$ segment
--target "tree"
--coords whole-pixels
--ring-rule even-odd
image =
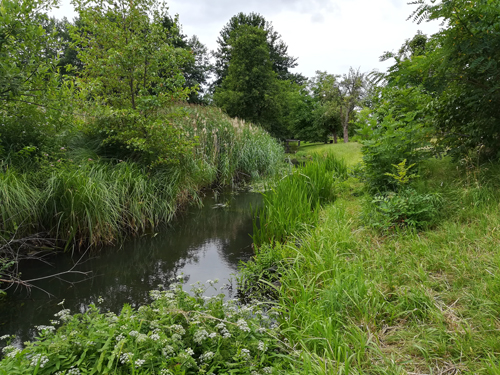
[[[218,48],[213,54],[215,58],[214,72],[215,76],[214,87],[220,86],[227,75],[229,70],[229,64],[232,58],[232,50],[230,40],[233,32],[243,25],[260,28],[265,31],[266,37],[272,69],[280,80],[290,80],[299,83],[303,83],[306,78],[299,74],[292,74],[289,70],[299,65],[296,63],[297,58],[289,56],[287,51],[288,47],[281,39],[279,33],[275,31],[271,23],[266,21],[264,17],[257,13],[243,14],[245,13],[239,13],[230,19],[228,23],[223,27],[217,40]]]
[[[344,143],[347,143],[349,138],[349,124],[355,108],[359,106],[364,96],[365,82],[364,74],[359,72],[359,68],[357,71],[350,67],[349,73],[343,75],[341,80],[336,85],[336,99],[338,106],[341,124],[342,126]]]
[[[83,69],[83,64],[78,58],[78,52],[70,33],[70,28],[80,22],[78,18],[75,19],[73,23],[69,22],[66,17],[60,20],[53,17],[49,18],[45,18],[41,20],[42,26],[46,31],[48,33],[54,33],[59,43],[53,46],[55,48],[48,51],[48,55],[54,57],[58,57],[57,67],[62,75],[71,75],[73,76]],[[68,65],[72,68],[67,69]]]
[[[92,107],[88,110],[95,113],[95,120],[90,122],[89,132],[103,137],[103,145],[110,145],[121,158],[127,156],[152,166],[177,163],[192,145],[173,124],[168,117],[174,115],[169,108],[175,102],[184,100],[192,89],[184,86],[185,80],[182,69],[193,56],[188,50],[174,47],[172,40],[172,34],[167,32],[163,24],[164,19],[168,16],[167,9],[164,5],[153,0],[106,0],[96,3],[90,3],[85,0],[74,0],[75,9],[79,12],[81,24],[71,29],[71,36],[79,47],[78,58],[84,63],[84,68],[76,81],[86,105]]]
[[[276,73],[272,70],[272,63],[266,37],[266,32],[259,27],[243,25],[233,31],[228,42],[232,50],[228,73],[222,82],[221,86],[216,89],[214,95],[214,102],[222,108],[232,117],[238,117],[261,125],[273,135],[277,137],[283,136],[284,131],[281,127],[281,107],[283,98],[281,94],[286,90],[278,81]]]
[[[187,100],[189,103],[200,104],[204,102],[203,98],[209,79],[212,68],[207,47],[202,43],[195,34],[190,38],[183,34],[176,22],[172,17],[168,16],[163,21],[163,25],[170,34],[170,38],[174,47],[178,48],[182,48],[190,52],[193,58],[186,60],[185,65],[182,70],[185,80],[184,88],[197,88],[190,92]]]
[[[55,32],[48,32],[41,27],[42,20],[47,18],[46,13],[57,2],[40,0],[2,0],[0,7],[0,109],[10,102],[21,102],[39,105],[45,105],[44,100],[52,89],[58,86],[57,76],[54,71],[58,60],[58,55],[52,55],[47,51],[59,49],[59,45]]]
[[[56,146],[56,135],[68,122],[65,118],[70,116],[69,103],[67,99],[68,88],[57,71],[57,66],[61,44],[54,30],[45,30],[42,25],[48,18],[46,14],[56,2],[51,1],[37,0],[3,0],[0,4],[0,121],[1,125],[0,154],[4,151],[17,153],[26,148],[31,155],[40,155],[42,151]]]
[[[165,31],[162,22],[167,15],[167,9],[163,4],[150,0],[136,0],[132,1],[122,0],[105,0],[94,5],[85,0],[74,0],[73,3],[81,18],[81,26],[71,28],[71,36],[80,46],[78,57],[86,65],[77,84],[94,100],[117,109],[139,109],[143,111],[152,110],[177,100],[183,100],[191,90],[183,87],[185,80],[181,69],[192,56],[186,49],[174,47],[169,33]]]
[[[311,91],[321,105],[315,110],[316,126],[320,127],[326,139],[333,134],[334,142],[337,143],[338,133],[341,129],[338,92],[338,81],[337,83],[338,76],[333,75],[325,72],[317,71],[316,76],[311,83]]]
[[[425,20],[441,20],[443,27],[441,31],[429,38],[424,53],[408,61],[406,65],[394,69],[393,80],[398,85],[414,83],[409,79],[419,75],[422,79],[422,84],[433,97],[431,104],[433,119],[438,131],[437,135],[443,145],[447,146],[457,157],[474,149],[479,150],[486,157],[499,157],[500,133],[498,125],[500,118],[500,29],[498,21],[500,6],[496,1],[470,0],[446,0],[439,2],[419,0],[412,2],[418,6],[410,18],[419,23]]]

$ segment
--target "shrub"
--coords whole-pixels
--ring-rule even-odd
[[[86,313],[73,315],[66,308],[60,311],[50,326],[38,326],[39,337],[22,350],[11,346],[4,348],[5,357],[0,363],[0,373],[26,375],[110,373],[117,374],[165,374],[233,373],[235,369],[241,374],[261,373],[274,374],[280,373],[287,365],[283,355],[289,348],[279,340],[277,326],[269,316],[273,311],[264,312],[258,305],[239,306],[232,300],[225,303],[223,294],[212,297],[204,297],[205,287],[195,284],[191,295],[182,290],[182,284],[172,284],[169,290],[157,290],[150,292],[154,302],[136,309],[126,305],[118,316],[110,312],[104,313],[95,305],[91,305]]]
[[[439,212],[442,202],[441,196],[436,193],[432,193],[422,194],[411,188],[408,188],[397,193],[391,192],[375,196],[369,199],[365,202],[364,213],[364,218],[366,222],[373,227],[378,229],[387,230],[396,227],[402,227],[407,226],[419,229],[427,227],[435,224],[439,216]]]
[[[367,189],[372,193],[387,191],[394,191],[397,187],[396,181],[386,174],[391,171],[391,166],[399,163],[406,159],[409,165],[414,165],[410,172],[417,170],[421,161],[430,157],[436,151],[431,137],[431,128],[426,110],[426,107],[431,97],[419,88],[404,89],[392,88],[382,89],[382,95],[374,112],[363,110],[358,123],[359,127],[358,133],[363,137],[362,148],[365,180]]]

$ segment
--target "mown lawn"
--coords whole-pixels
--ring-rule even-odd
[[[351,142],[346,144],[344,143],[333,144],[315,143],[302,143],[298,151],[312,155],[315,155],[327,153],[333,153],[337,157],[345,160],[348,165],[354,165],[362,161],[361,144],[356,142]]]

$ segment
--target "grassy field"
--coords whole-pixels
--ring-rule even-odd
[[[311,143],[303,142],[298,150],[299,156],[304,154],[313,155],[323,154],[327,153],[335,155],[337,158],[344,159],[347,165],[354,165],[362,161],[361,144],[356,142],[332,144],[316,143]]]
[[[281,330],[291,345],[302,355],[301,373],[329,374],[455,374],[463,373],[486,374],[500,374],[500,253],[500,217],[498,185],[484,174],[495,175],[496,165],[462,171],[448,159],[429,161],[421,171],[423,177],[420,188],[439,193],[444,201],[438,226],[421,231],[410,228],[396,228],[382,232],[369,227],[362,219],[364,199],[348,180],[342,186],[340,199],[321,208],[319,224],[297,238],[274,246],[263,245],[258,252],[255,263],[249,267],[254,273],[275,267],[279,276],[277,303],[281,312]],[[305,145],[312,153],[324,150],[338,150],[359,160],[359,144],[337,145]]]

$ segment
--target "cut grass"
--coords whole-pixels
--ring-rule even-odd
[[[328,153],[332,153],[336,157],[340,159],[344,159],[348,166],[352,166],[357,164],[362,161],[361,144],[354,142],[348,143],[329,144],[319,143],[301,143],[299,150],[299,152],[303,152],[312,155],[323,155]]]

